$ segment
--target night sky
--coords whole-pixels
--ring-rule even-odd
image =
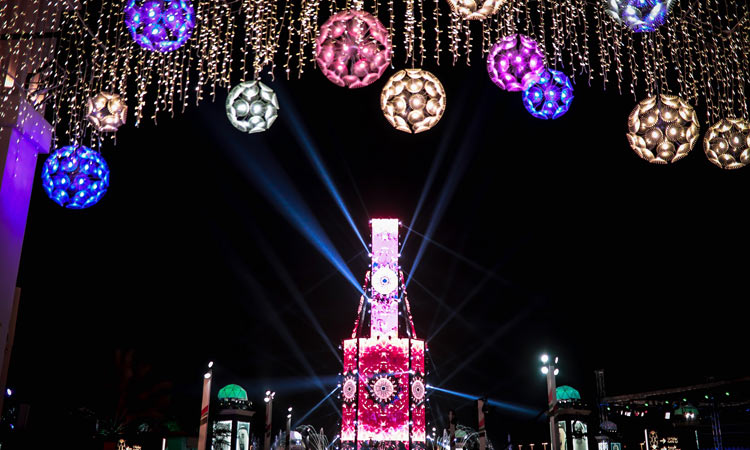
[[[155,401],[161,414],[178,419],[183,429],[194,433],[199,419],[201,378],[208,360],[214,360],[216,387],[235,382],[245,387],[259,410],[265,389],[277,391],[277,426],[287,405],[294,405],[298,417],[333,388],[340,365],[316,325],[336,349],[353,327],[360,294],[301,231],[319,228],[361,285],[369,263],[363,248],[303,150],[305,144],[317,150],[365,242],[369,241],[368,218],[396,217],[410,224],[431,169],[436,174],[414,225],[416,233],[435,232],[415,270],[412,264],[424,240],[414,232],[403,249],[402,267],[414,276],[408,290],[418,337],[427,337],[433,365],[427,382],[448,389],[514,403],[540,412],[546,405],[545,385],[538,358],[545,351],[560,357],[559,383],[575,386],[590,401],[595,391],[594,369],[605,369],[608,394],[622,394],[745,374],[748,360],[731,355],[747,342],[745,310],[748,264],[747,170],[723,171],[709,163],[700,147],[673,166],[649,165],[628,148],[625,122],[636,100],[578,74],[574,101],[568,114],[553,122],[532,118],[523,107],[520,94],[501,91],[490,82],[480,58],[452,67],[447,57],[441,66],[424,65],[441,79],[447,92],[447,111],[435,129],[414,136],[393,129],[379,111],[380,90],[391,69],[375,85],[353,91],[335,86],[310,66],[301,80],[264,80],[279,93],[281,117],[267,133],[248,135],[232,128],[224,113],[226,91],[176,117],[160,116],[157,124],[126,125],[103,150],[111,169],[111,187],[100,203],[85,211],[63,210],[46,197],[39,180],[34,187],[19,277],[22,296],[9,382],[19,398],[31,403],[32,426],[41,427],[81,406],[111,416],[118,400],[116,352],[133,351],[138,381],[129,391],[140,405]],[[448,408],[458,408],[459,421],[476,427],[468,400],[436,393],[432,398],[434,420],[443,421]],[[325,404],[304,421],[335,434],[336,410]],[[317,324],[306,316],[298,300],[309,306]],[[155,400],[143,399],[146,391],[158,392]],[[702,131],[706,129],[704,110],[699,109]]]

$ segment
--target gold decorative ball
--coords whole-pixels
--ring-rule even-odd
[[[642,158],[651,163],[662,164],[675,162],[686,156],[694,147],[699,137],[700,125],[693,107],[678,96],[662,94],[658,96],[650,97],[638,103],[630,115],[628,121],[629,132],[627,136],[630,144],[634,151]]]
[[[458,13],[464,20],[483,20],[496,13],[505,0],[447,0],[452,11]]]
[[[124,124],[126,120],[127,110],[127,105],[120,95],[106,92],[101,92],[87,101],[86,112],[86,117],[98,132],[116,132],[120,126]]]
[[[445,109],[446,94],[442,85],[436,76],[429,72],[421,69],[405,69],[394,74],[386,83],[381,93],[381,108],[386,118],[396,129],[410,133],[420,133],[433,127],[441,118]]]
[[[709,128],[704,138],[704,149],[707,156],[710,161],[719,167],[725,169],[737,169],[746,166],[750,161],[750,123],[743,119],[727,118],[719,121]]]

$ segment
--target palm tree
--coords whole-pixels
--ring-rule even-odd
[[[117,349],[114,358],[115,374],[110,387],[114,397],[102,399],[103,403],[98,410],[98,434],[108,439],[116,439],[127,434],[139,434],[160,431],[166,427],[167,418],[165,413],[170,401],[171,382],[155,379],[152,372],[152,366],[144,362],[136,362],[133,350],[124,351]]]

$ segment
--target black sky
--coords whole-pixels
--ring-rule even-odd
[[[106,409],[110,402],[115,349],[130,349],[152,367],[151,377],[172,382],[170,413],[192,428],[197,424],[203,368],[209,359],[217,362],[217,384],[241,383],[258,403],[267,388],[276,389],[279,404],[305,411],[322,397],[321,390],[303,381],[310,376],[298,358],[301,353],[326,384],[341,367],[292,299],[289,287],[270,263],[266,246],[286,269],[334,346],[351,333],[358,301],[357,292],[269,201],[247,167],[280,167],[359,281],[364,277],[368,262],[357,239],[294,138],[291,110],[296,110],[366,241],[370,217],[394,216],[409,224],[436,154],[445,145],[445,155],[414,230],[426,232],[444,186],[453,177],[457,182],[435,227],[434,240],[473,262],[473,266],[430,244],[408,290],[418,335],[427,337],[445,320],[447,325],[428,343],[435,367],[427,381],[436,385],[469,360],[443,387],[543,409],[546,395],[537,357],[545,350],[561,356],[559,383],[574,385],[585,397],[594,394],[594,369],[605,368],[609,393],[625,393],[744,374],[748,362],[731,355],[745,344],[748,261],[747,171],[722,171],[710,164],[699,147],[674,166],[654,166],[639,159],[626,143],[626,119],[636,99],[603,89],[596,80],[591,88],[579,74],[571,111],[554,122],[532,118],[522,106],[520,93],[504,93],[491,83],[481,63],[425,67],[441,78],[447,92],[447,112],[435,129],[413,136],[394,130],[382,116],[378,103],[382,82],[353,92],[333,85],[312,67],[301,80],[268,82],[281,95],[281,118],[266,134],[246,135],[230,127],[223,108],[226,92],[174,118],[160,117],[158,124],[126,125],[103,151],[112,171],[110,190],[99,204],[85,211],[65,211],[48,199],[38,181],[34,188],[19,279],[23,291],[9,382],[40,418],[81,406]],[[333,432],[334,410],[324,406],[308,420]],[[412,234],[401,262],[408,272],[423,240]],[[478,286],[482,286],[454,319],[424,288],[455,309]],[[464,400],[435,396],[442,410],[463,405]],[[284,339],[284,332],[296,343],[296,351]],[[495,271],[491,278],[475,266]]]

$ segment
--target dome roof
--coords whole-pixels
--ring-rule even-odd
[[[581,398],[579,392],[575,389],[567,385],[563,385],[556,388],[556,394],[557,400],[563,400],[561,401],[570,400],[580,400]]]
[[[675,410],[675,415],[684,415],[690,413],[695,414],[693,415],[698,415],[699,412],[698,409],[688,402],[687,404],[682,405]]]
[[[243,388],[238,385],[234,384],[230,384],[219,390],[218,395],[218,399],[230,399],[249,400],[246,392]]]

